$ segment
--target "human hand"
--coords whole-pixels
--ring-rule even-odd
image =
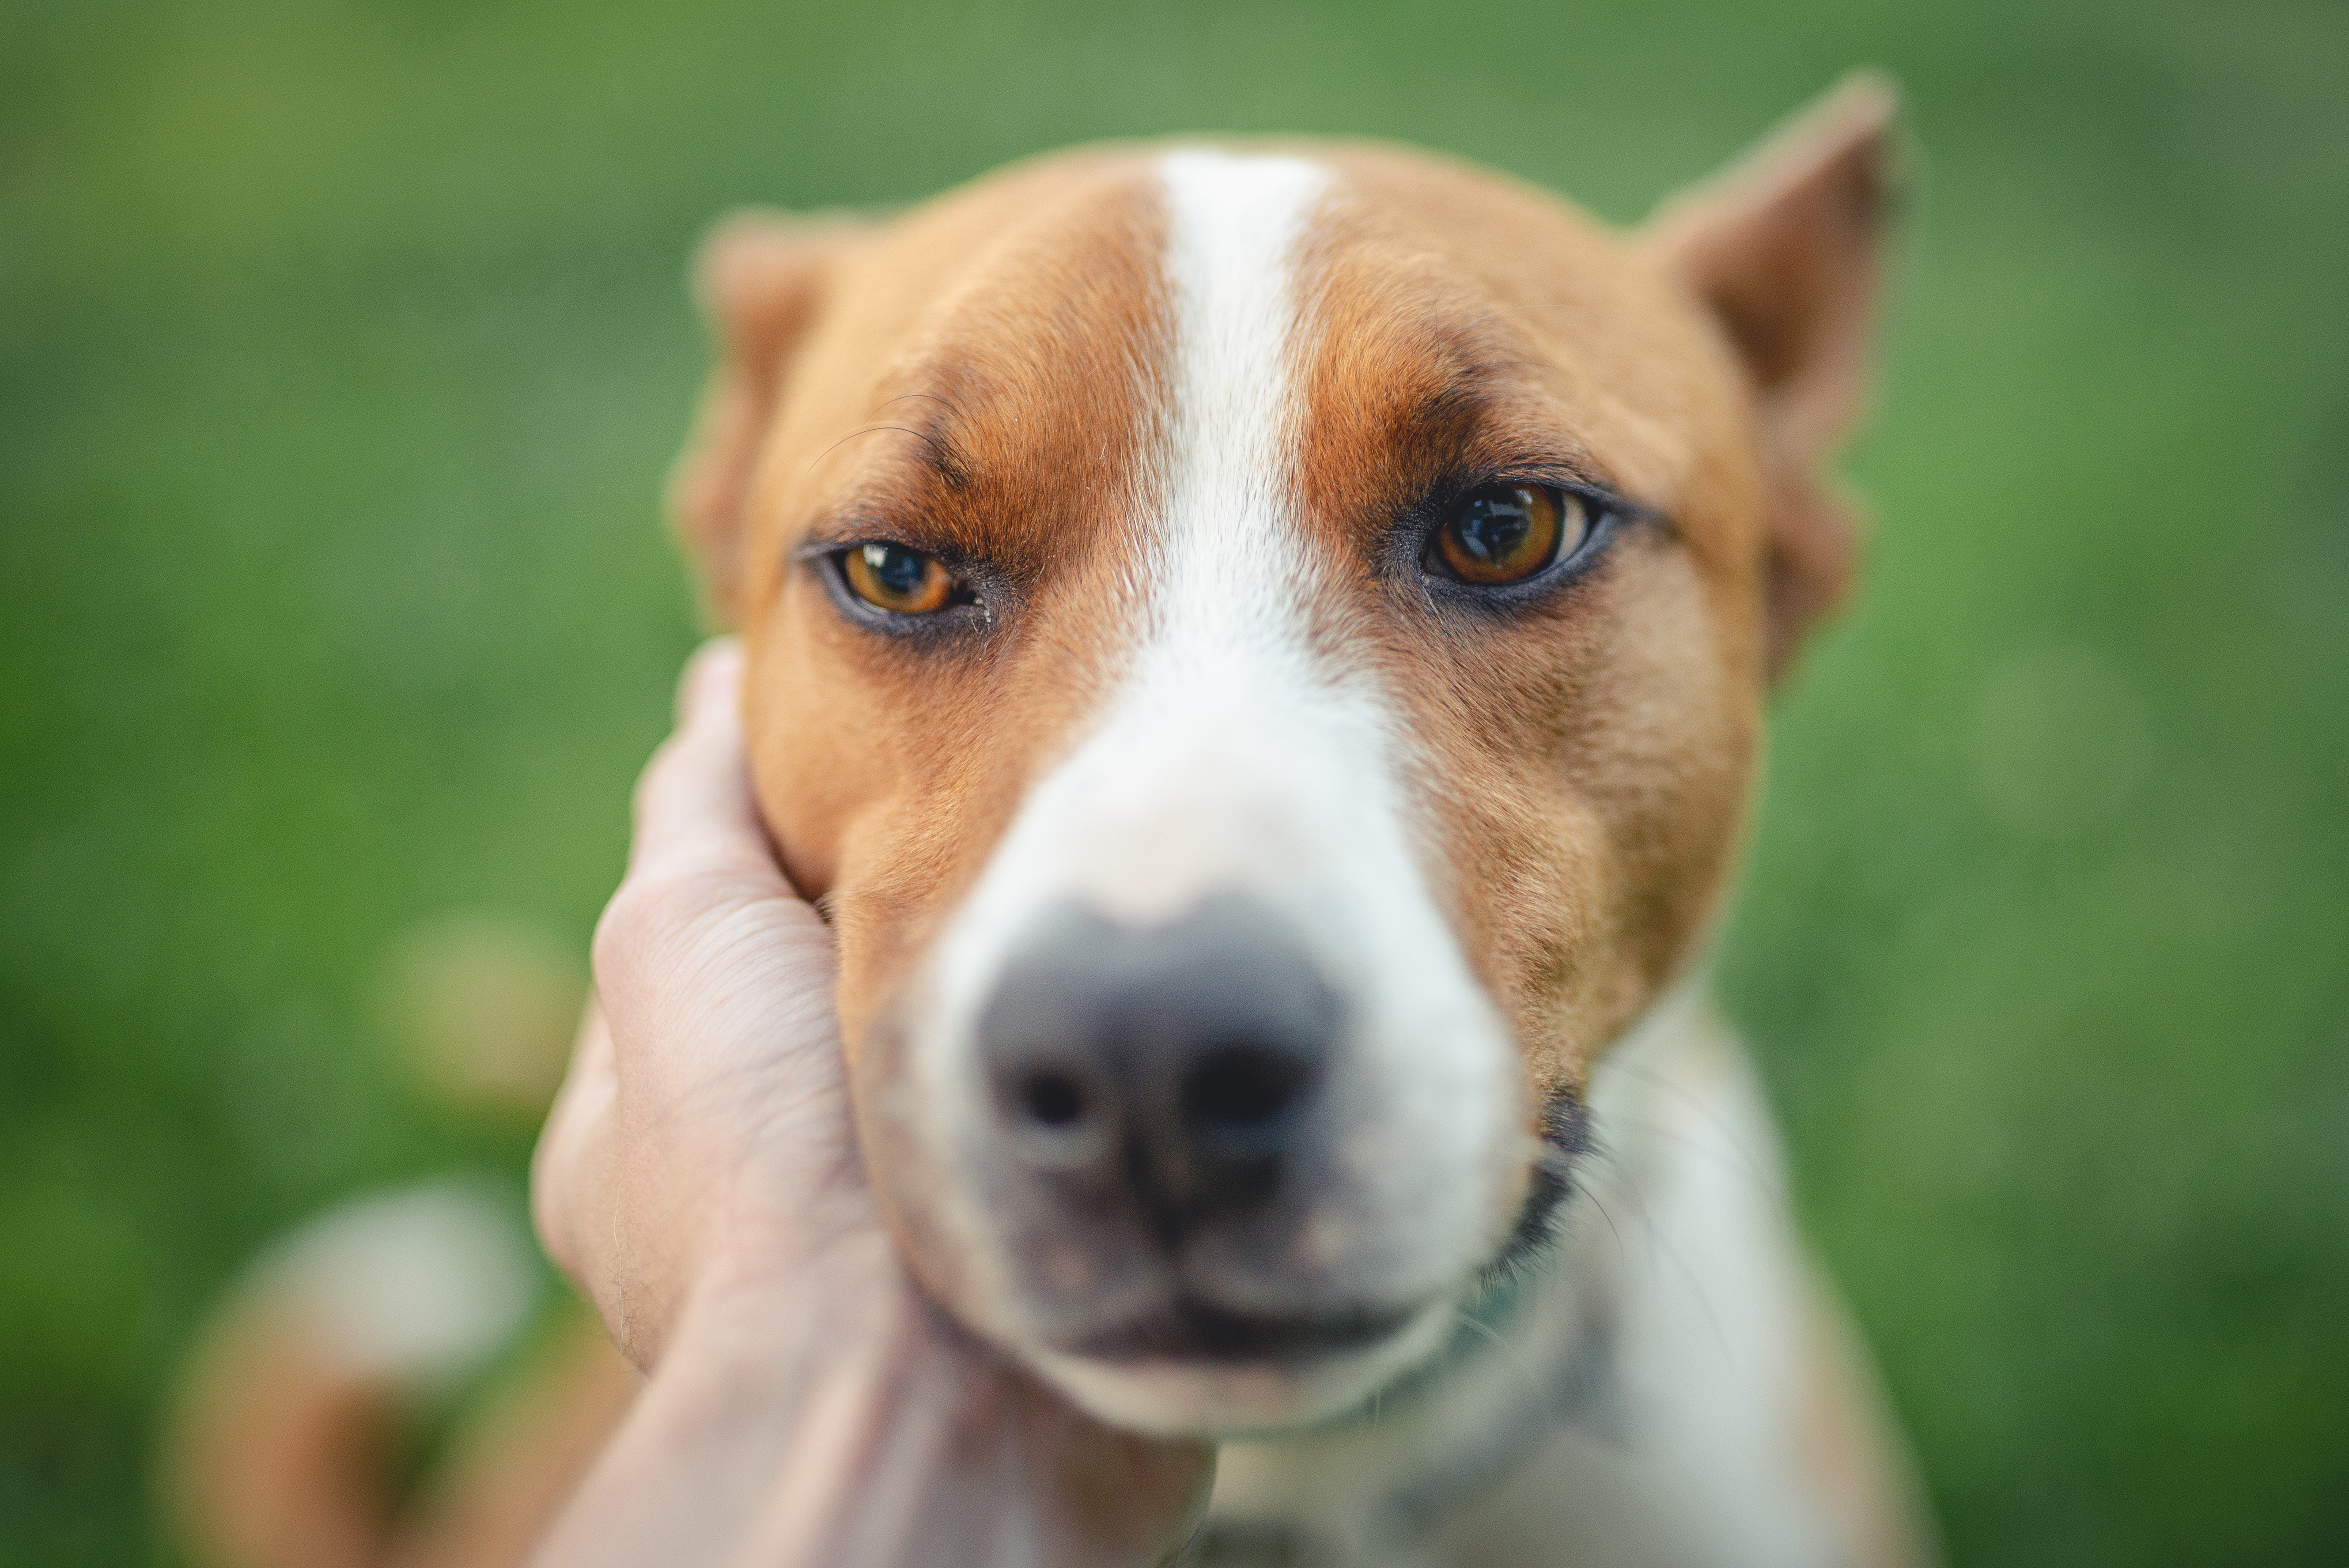
[[[533,1214],[547,1251],[595,1302],[628,1359],[649,1373],[688,1295],[786,1288],[833,1251],[870,1250],[880,1239],[872,1202],[857,1171],[833,1006],[834,958],[830,929],[781,873],[757,816],[741,746],[740,647],[730,639],[709,643],[688,665],[678,691],[679,727],[649,762],[635,793],[634,835],[626,874],[598,923],[593,946],[596,985],[568,1077],[553,1107],[533,1164]]]
[[[595,934],[598,996],[533,1161],[533,1211],[547,1250],[595,1303],[623,1350],[651,1378],[644,1397],[541,1552],[542,1568],[655,1561],[1065,1565],[1159,1562],[1181,1544],[1213,1479],[1211,1449],[1108,1431],[942,1318],[911,1284],[879,1220],[857,1160],[833,999],[834,958],[829,929],[781,873],[757,816],[741,743],[739,649],[720,641],[696,656],[681,685],[679,727],[640,780],[629,869]]]

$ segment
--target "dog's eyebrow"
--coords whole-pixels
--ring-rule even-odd
[[[1441,319],[1420,325],[1409,356],[1413,365],[1415,387],[1397,410],[1396,427],[1431,431],[1458,430],[1488,412],[1526,372],[1542,373],[1557,368],[1542,361],[1503,319],[1507,312],[1492,312],[1469,319]]]
[[[1533,376],[1557,368],[1472,326],[1445,331],[1433,345],[1407,385],[1395,387],[1381,418],[1390,449],[1407,455],[1406,468],[1423,473],[1445,470],[1455,474],[1497,467],[1565,470],[1577,480],[1612,490],[1601,467],[1578,441],[1540,413],[1545,398],[1527,399],[1526,387]]]
[[[1475,426],[1495,400],[1495,393],[1507,366],[1516,362],[1480,352],[1486,346],[1447,334],[1434,353],[1425,373],[1397,401],[1388,420],[1392,438],[1416,445],[1458,439]]]
[[[969,486],[973,468],[961,445],[955,439],[955,428],[963,422],[961,411],[951,400],[935,392],[918,391],[901,394],[881,404],[881,412],[901,403],[918,402],[935,406],[921,411],[916,428],[912,430],[923,442],[926,462],[949,487],[958,490]]]
[[[953,403],[933,393],[916,392],[901,394],[885,401],[874,412],[881,414],[895,405],[922,399],[938,405],[937,409],[914,411],[904,421],[883,418],[848,432],[818,455],[811,469],[839,447],[857,438],[888,430],[913,437],[921,444],[917,450],[920,461],[953,490],[967,490],[971,480],[971,463],[954,438],[953,427],[959,416]]]

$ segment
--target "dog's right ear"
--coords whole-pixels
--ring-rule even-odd
[[[738,622],[745,517],[758,463],[794,357],[820,314],[833,269],[872,224],[857,216],[833,213],[802,216],[752,210],[721,219],[700,243],[693,268],[693,293],[716,340],[719,358],[692,432],[669,480],[667,502],[674,528],[698,562],[707,610],[721,624]]]
[[[1784,671],[1806,630],[1843,597],[1857,545],[1855,511],[1828,472],[1835,449],[1863,411],[1868,388],[1876,298],[1897,169],[1897,93],[1887,78],[1862,72],[1847,79],[1723,175],[1665,204],[1643,232],[1650,252],[1708,311],[1745,372],[1753,393],[1769,483],[1769,666],[1774,675]]]

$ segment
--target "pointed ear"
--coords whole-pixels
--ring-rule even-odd
[[[1769,665],[1774,677],[1787,665],[1806,630],[1840,601],[1851,575],[1857,524],[1826,469],[1840,440],[1864,412],[1869,386],[1874,307],[1893,182],[1895,88],[1881,76],[1865,73],[1849,77],[1725,173],[1663,204],[1641,237],[1651,254],[1710,311],[1747,374],[1754,395],[1772,494],[1769,524]]]
[[[667,497],[672,524],[699,568],[705,604],[715,621],[731,625],[739,612],[741,542],[750,488],[793,358],[820,315],[833,266],[871,226],[869,221],[849,214],[792,215],[767,211],[741,211],[719,221],[699,245],[692,272],[694,295],[713,334],[719,356],[690,437],[670,476]]]

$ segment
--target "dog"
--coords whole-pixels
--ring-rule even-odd
[[[1219,1441],[1217,1481],[1192,1559],[1213,1563],[1884,1565],[1929,1562],[1931,1537],[1863,1355],[1792,1226],[1767,1108],[1701,979],[1754,789],[1767,690],[1847,585],[1855,526],[1828,465],[1862,405],[1891,177],[1893,95],[1864,77],[1830,94],[1739,165],[1620,233],[1514,180],[1394,146],[1305,140],[1100,146],[1030,160],[889,220],[750,214],[714,231],[697,273],[722,357],[671,493],[709,603],[746,642],[746,723],[756,792],[788,872],[837,931],[840,1016],[864,1164],[893,1234],[926,1291],[966,1325],[1109,1424]]]

